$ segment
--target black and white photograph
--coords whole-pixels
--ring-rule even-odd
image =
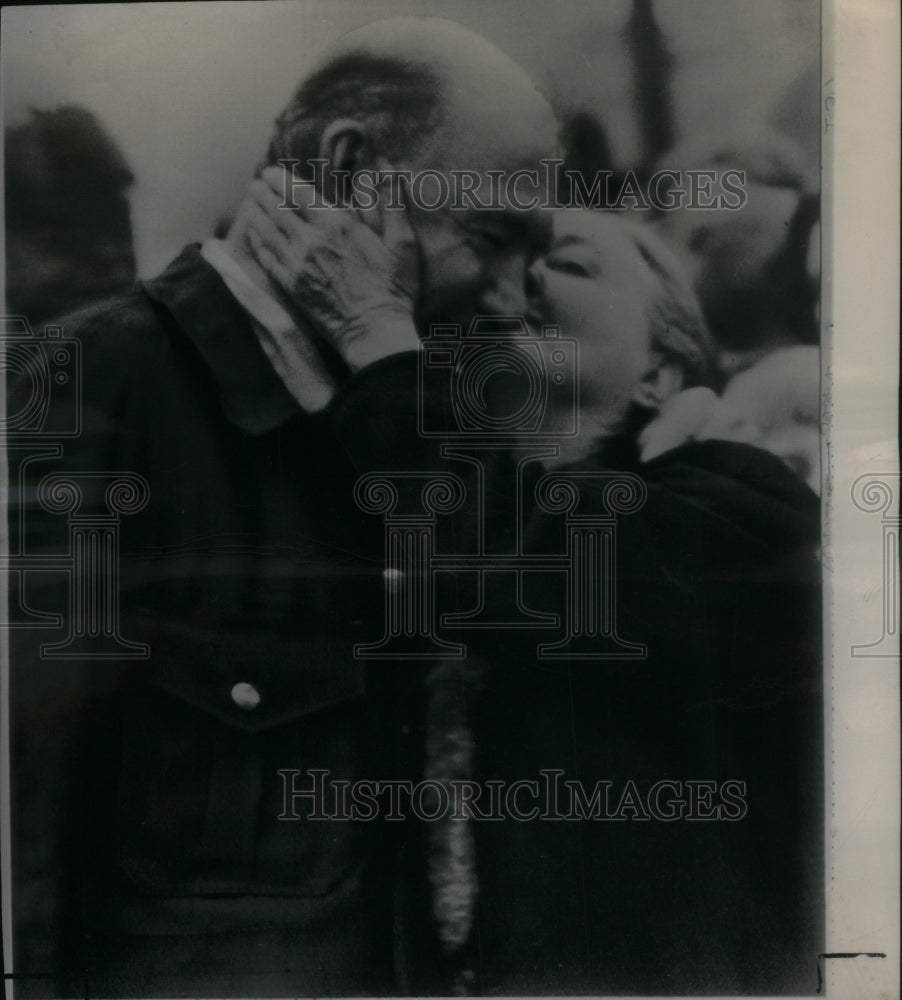
[[[898,252],[873,225],[898,222],[898,80],[860,117],[852,101],[885,76],[898,9],[882,0],[267,0],[7,6],[2,9],[4,494],[2,642],[2,932],[6,998],[200,998],[548,996],[888,998],[898,995]],[[845,181],[842,166],[871,153],[873,184]]]

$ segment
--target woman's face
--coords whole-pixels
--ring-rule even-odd
[[[528,318],[533,325],[558,325],[562,337],[578,341],[578,377],[580,410],[598,423],[616,425],[628,410],[636,388],[652,366],[650,327],[650,306],[657,280],[617,216],[588,211],[564,211],[555,213],[552,249],[532,265],[527,278]]]

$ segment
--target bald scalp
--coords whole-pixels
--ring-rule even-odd
[[[554,117],[547,102],[522,68],[480,35],[452,21],[433,17],[404,17],[370,23],[341,37],[300,85],[289,104],[277,118],[264,166],[285,159],[301,160],[302,166],[318,156],[320,140],[329,124],[343,117],[365,121],[376,152],[396,162],[413,160],[429,145],[443,146],[440,126],[445,123],[455,132],[468,117],[509,114],[520,124],[525,120],[553,123]]]

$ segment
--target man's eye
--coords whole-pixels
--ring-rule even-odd
[[[505,235],[497,231],[491,229],[480,227],[472,227],[469,232],[495,249],[502,249],[507,246],[508,240]]]
[[[551,270],[570,275],[581,277],[590,277],[588,269],[575,260],[550,257],[546,259],[546,266]]]

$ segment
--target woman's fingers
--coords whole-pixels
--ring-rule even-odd
[[[382,239],[389,250],[404,250],[416,240],[408,218],[407,206],[409,202],[406,179],[395,171],[388,161],[381,157],[376,160],[378,180],[375,206],[366,209],[341,207],[330,204],[321,192],[314,192],[312,185],[292,183],[290,172],[283,167],[267,167],[262,171],[261,180],[254,182],[252,190],[260,205],[280,228],[290,236],[291,219],[300,219],[326,232],[337,232],[344,236],[361,224]],[[393,176],[397,176],[400,208],[388,208],[391,198],[391,181]]]
[[[413,303],[418,297],[420,262],[419,248],[414,230],[411,224],[408,206],[410,202],[408,182],[402,173],[397,173],[387,160],[379,157],[377,165],[382,177],[378,187],[378,199],[374,214],[378,221],[378,229],[382,245],[392,262],[392,276],[397,286],[407,294]],[[401,207],[391,207],[391,180],[394,175],[398,180],[398,200]]]
[[[255,183],[254,193],[261,205],[271,217],[277,215],[291,219],[300,219],[318,228],[323,232],[344,234],[358,222],[355,212],[330,203],[323,193],[314,189],[312,183],[299,183],[293,180],[290,172],[283,167],[266,167],[262,172],[260,180]]]
[[[267,216],[275,226],[287,234],[290,223],[289,218],[291,214],[287,211],[279,210],[277,197],[270,187],[258,178],[251,182],[249,193],[251,203]]]
[[[254,228],[252,223],[246,227],[246,232],[254,254],[261,268],[285,291],[290,294],[293,289],[294,275],[281,259],[278,254]]]
[[[247,199],[243,207],[243,220],[251,250],[262,268],[290,299],[297,300],[309,289],[311,279],[310,272],[311,256],[324,241],[322,235],[311,225],[297,219],[281,228],[273,220],[270,214],[265,211],[252,199]]]
[[[418,249],[405,209],[387,209],[387,191],[364,221],[348,210],[331,207],[314,209],[308,204],[296,209],[286,207],[285,171],[269,168],[252,184],[250,194],[242,206],[240,223],[247,233],[247,243],[263,271],[267,273],[285,298],[290,311],[312,327],[329,343],[354,371],[385,355],[415,348],[418,342],[413,317],[418,285]],[[295,204],[302,197],[297,189],[293,192]],[[381,216],[378,226],[372,224]]]
[[[290,209],[281,207],[282,203],[279,197],[268,184],[260,179],[255,179],[250,185],[250,201],[255,205],[266,215],[272,224],[290,240],[303,240],[310,231],[311,223]]]
[[[388,180],[379,187],[379,203],[382,213],[382,230],[383,240],[387,249],[396,254],[407,253],[416,243],[415,235],[409,219],[408,208],[409,202],[406,179],[401,178],[399,188],[401,208],[388,208]]]
[[[285,206],[284,211],[325,212],[327,207],[334,207],[324,193],[315,190],[312,182],[301,182],[296,180],[291,171],[280,165],[266,167],[261,172],[260,179],[266,183],[278,200],[279,204]],[[317,207],[313,208],[313,202],[317,202]]]
[[[262,210],[253,200],[249,200],[245,208],[244,216],[247,228],[253,228],[258,238],[267,249],[272,254],[285,266],[289,266],[296,253],[305,243],[303,231],[299,229],[293,230],[290,234],[276,224],[268,213]]]
[[[251,187],[252,200],[294,249],[317,245],[317,241],[330,244],[349,261],[356,260],[360,268],[378,267],[388,271],[394,284],[415,300],[418,286],[419,254],[415,236],[408,217],[406,190],[402,179],[386,160],[380,158],[376,163],[381,177],[375,205],[372,209],[358,211],[331,206],[312,208],[312,187],[301,185],[289,189],[289,173],[282,167],[267,167]],[[272,250],[286,263],[288,250],[272,231],[255,217],[255,225]],[[388,207],[392,199],[390,188],[393,178],[398,178],[401,207]],[[286,208],[286,195],[290,191],[294,196],[287,202],[296,204],[298,209]],[[305,205],[304,190],[311,194]]]

